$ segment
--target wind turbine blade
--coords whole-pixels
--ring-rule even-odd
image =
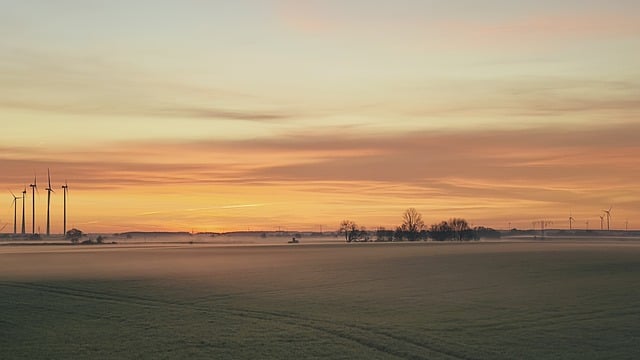
[[[51,188],[51,183],[50,170],[48,167],[47,171],[48,175],[48,186],[50,190]]]

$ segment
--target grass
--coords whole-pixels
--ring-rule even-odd
[[[74,249],[34,250],[0,253],[0,357],[12,359],[88,358],[117,359],[231,358],[236,359],[274,358],[535,359],[635,358],[640,351],[640,251],[640,244],[534,244],[379,245],[375,244],[256,247],[97,248],[79,251]]]

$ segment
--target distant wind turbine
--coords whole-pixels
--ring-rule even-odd
[[[26,184],[22,193],[23,194],[22,199],[22,221],[21,232],[23,236],[26,232],[25,227],[25,206],[27,190],[26,189]]]
[[[545,228],[549,227],[548,226],[553,224],[553,222],[545,220],[542,220],[533,222],[534,230],[535,228],[535,227],[539,225],[541,230],[541,238],[544,239],[545,233]]]
[[[602,215],[599,216],[600,218],[601,232],[603,229],[604,216]]]
[[[13,197],[13,200],[12,205],[14,208],[14,226],[13,231],[14,235],[17,234],[17,200],[20,200],[24,198],[22,197],[17,197],[11,190],[10,192]]]
[[[35,234],[35,208],[35,192],[37,188],[37,179],[35,175],[34,176],[34,180],[33,184],[28,185],[32,188],[32,233]]]
[[[66,180],[65,181],[65,185],[62,186],[63,192],[63,207],[64,209],[63,214],[64,212],[63,219],[63,235],[66,235],[67,215],[67,204],[68,188],[68,184]]]
[[[604,213],[607,219],[607,230],[610,231],[610,227],[611,211],[612,207],[610,206],[611,207],[607,210],[602,210]]]
[[[572,225],[574,221],[575,223],[575,220],[570,213],[569,222],[569,229],[572,230]]]
[[[48,186],[45,190],[47,191],[47,226],[46,230],[47,236],[50,236],[50,205],[51,193],[56,191],[54,191],[51,186],[51,181],[50,172],[48,168]]]

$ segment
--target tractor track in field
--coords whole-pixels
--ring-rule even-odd
[[[609,310],[605,311],[601,310],[585,311],[568,311],[562,314],[542,313],[546,316],[534,318],[520,318],[516,323],[505,321],[492,321],[480,324],[467,325],[463,328],[453,328],[452,331],[474,329],[479,330],[508,331],[517,330],[521,328],[536,328],[545,327],[550,325],[571,324],[578,324],[582,322],[595,321],[601,321],[610,317],[613,312],[619,316],[630,315],[636,315],[640,314],[638,311],[631,309],[622,309],[618,311]]]
[[[412,345],[416,347],[421,348],[425,351],[434,352],[439,354],[448,356],[455,359],[476,359],[476,357],[460,354],[444,348],[433,345],[428,345],[416,341],[409,338],[396,335],[385,331],[377,330],[358,325],[341,324],[341,325],[350,329],[355,329],[389,338],[401,342]],[[327,320],[282,313],[243,309],[238,311],[250,312],[263,315],[290,319],[294,321],[298,321],[303,320],[309,322],[317,322],[331,324],[336,324],[328,320]],[[471,348],[471,346],[447,341],[432,335],[428,335],[429,338],[435,339],[439,342],[444,343],[452,347],[464,347]],[[476,353],[481,352],[489,358],[496,359],[503,356],[501,354],[484,350],[475,349],[473,349]]]
[[[502,358],[504,355],[441,339],[425,333],[425,338],[430,338],[446,345],[427,344],[384,331],[372,329],[365,326],[341,323],[328,320],[306,317],[294,314],[228,307],[213,310],[213,309],[189,302],[172,302],[154,298],[126,295],[61,286],[56,286],[38,283],[0,282],[0,286],[7,286],[35,291],[41,291],[63,296],[92,300],[156,308],[163,308],[172,307],[176,310],[185,308],[207,314],[217,313],[265,321],[280,321],[295,327],[301,327],[324,333],[336,338],[349,341],[370,349],[384,353],[390,356],[408,359],[427,359],[435,357],[449,359],[472,360],[478,358]],[[450,349],[456,347],[468,349],[464,354]],[[473,352],[476,356],[467,355]],[[110,320],[114,318],[104,318]]]

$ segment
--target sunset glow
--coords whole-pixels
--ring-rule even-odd
[[[520,3],[509,1],[330,1],[136,1],[132,2],[0,0],[0,117],[4,137],[0,145],[0,185],[6,193],[0,224],[13,223],[10,190],[17,194],[27,187],[27,229],[31,229],[30,183],[38,177],[37,227],[45,228],[47,167],[52,174],[52,232],[62,233],[62,184],[69,182],[69,226],[92,232],[119,232],[133,230],[200,231],[265,230],[336,230],[341,219],[349,218],[369,228],[398,226],[403,210],[415,206],[428,224],[455,216],[466,218],[472,225],[530,228],[533,221],[545,218],[564,230],[570,213],[576,220],[575,228],[599,228],[601,210],[613,206],[611,228],[640,227],[640,2],[623,0],[547,1]]]

